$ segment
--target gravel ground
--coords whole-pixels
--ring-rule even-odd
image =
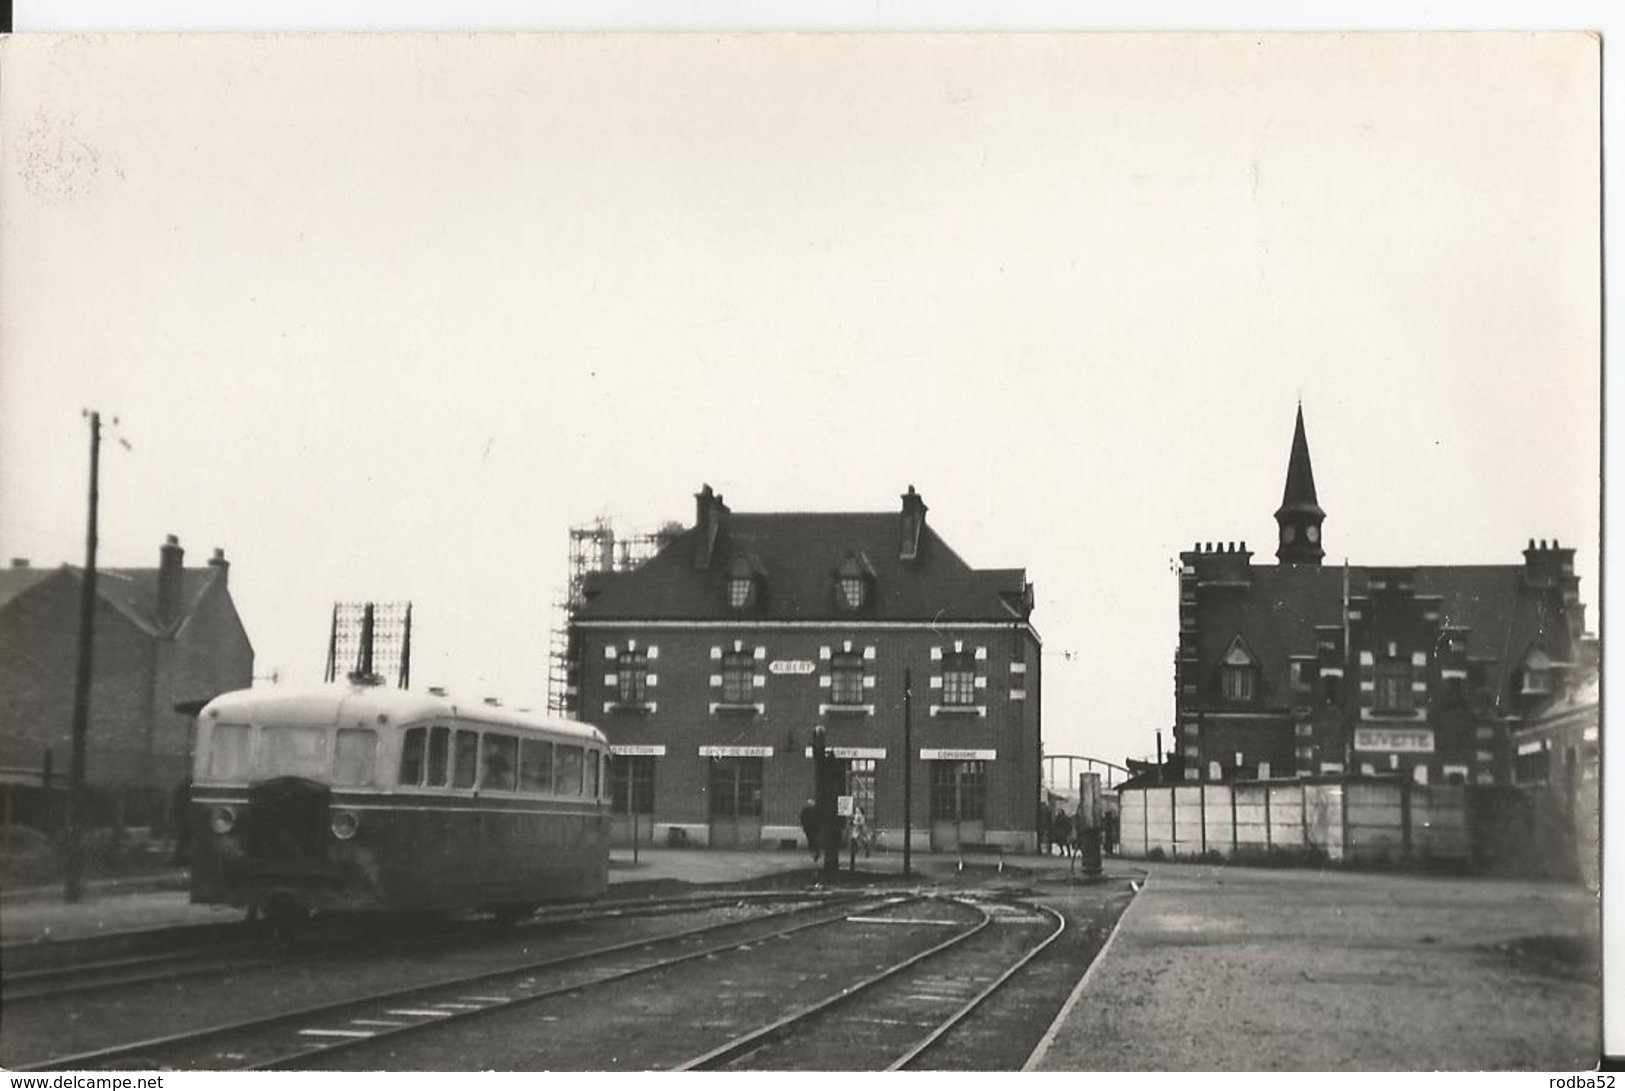
[[[1032,1069],[1057,1071],[1574,1070],[1595,1067],[1600,1051],[1599,925],[1597,896],[1579,887],[1535,882],[1219,867],[1148,863],[1149,879]]]

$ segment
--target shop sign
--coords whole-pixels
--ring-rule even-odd
[[[834,758],[846,760],[882,760],[886,758],[887,752],[885,748],[868,748],[835,746],[825,748]],[[809,758],[813,757],[813,749],[809,746],[804,749],[805,756]]]
[[[1412,753],[1430,753],[1434,751],[1433,733],[1430,729],[1400,728],[1358,728],[1355,732],[1355,749],[1361,751],[1405,752]]]
[[[814,662],[805,660],[775,660],[768,664],[769,672],[775,675],[811,675],[817,670]]]

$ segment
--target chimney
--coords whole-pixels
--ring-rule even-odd
[[[212,568],[217,570],[219,583],[224,586],[228,580],[230,563],[226,558],[223,548],[216,547],[208,564]]]
[[[709,568],[724,517],[729,512],[721,494],[714,494],[709,484],[705,484],[696,496],[695,544],[693,566],[697,569]]]
[[[165,542],[160,551],[160,561],[158,573],[156,619],[160,629],[167,629],[179,621],[181,609],[183,549],[179,545],[177,535],[167,535]]]
[[[906,561],[917,559],[920,542],[928,508],[911,483],[902,498],[900,559]]]

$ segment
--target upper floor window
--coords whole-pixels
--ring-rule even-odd
[[[1413,674],[1412,663],[1402,659],[1384,659],[1375,664],[1375,708],[1385,711],[1406,711],[1413,708],[1414,702],[1412,683]]]
[[[620,653],[617,665],[618,701],[623,704],[642,704],[646,702],[647,692],[648,655],[644,650],[627,650]]]
[[[1256,661],[1241,638],[1237,636],[1233,641],[1221,664],[1221,682],[1223,698],[1227,701],[1238,702],[1252,701],[1256,698],[1258,687],[1258,670]]]
[[[750,557],[740,556],[735,558],[729,566],[726,579],[726,592],[729,609],[742,610],[755,605],[761,585],[762,572],[758,564]]]
[[[836,603],[842,610],[857,610],[867,605],[874,576],[873,572],[861,554],[850,554],[836,567]]]
[[[838,705],[855,705],[863,702],[864,694],[863,657],[854,653],[838,653],[831,658],[831,702]]]
[[[967,651],[945,652],[943,659],[943,704],[948,705],[973,705],[976,701],[976,669],[974,653]]]
[[[753,698],[754,657],[751,653],[744,651],[732,651],[724,654],[722,661],[722,702],[730,704],[743,704],[751,702]]]

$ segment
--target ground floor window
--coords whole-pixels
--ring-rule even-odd
[[[931,820],[936,821],[982,821],[985,814],[986,792],[986,763],[979,761],[957,762],[940,761],[931,763]]]
[[[608,789],[612,814],[629,814],[652,815],[654,809],[655,759],[652,755],[616,755],[608,763]]]
[[[714,758],[710,761],[709,784],[709,813],[712,818],[761,817],[762,811],[763,758]]]

